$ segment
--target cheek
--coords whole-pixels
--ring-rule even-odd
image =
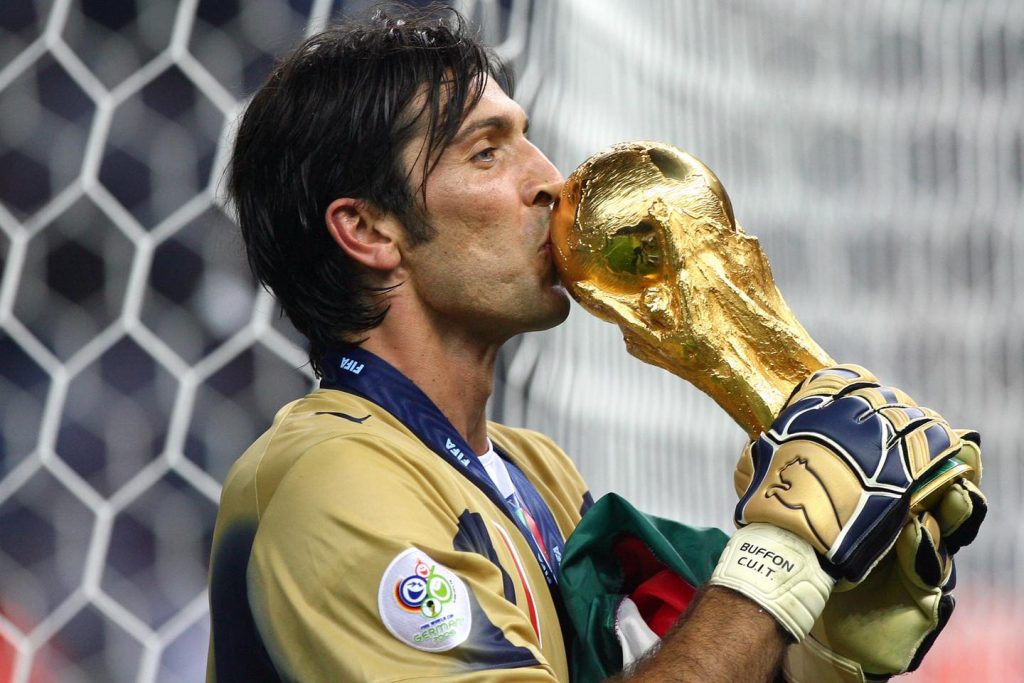
[[[484,224],[497,222],[512,215],[521,208],[519,193],[514,181],[506,175],[487,176],[482,173],[441,179],[428,187],[427,207],[429,213],[441,223],[447,220],[453,223]]]

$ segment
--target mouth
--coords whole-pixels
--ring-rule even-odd
[[[550,253],[552,249],[552,241],[550,216],[549,216],[539,223],[540,235],[542,241],[539,245],[537,250],[540,252],[546,252]]]
[[[559,203],[559,199],[557,196],[550,206],[543,224],[545,240],[540,246],[538,250],[545,252],[549,255],[553,254],[552,231],[553,219]]]
[[[543,271],[545,278],[552,278],[557,281],[558,279],[554,261],[554,249],[549,233],[544,236],[545,241],[538,247],[536,253],[540,269]]]

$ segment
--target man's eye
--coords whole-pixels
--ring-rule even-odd
[[[478,161],[486,162],[493,161],[495,157],[496,148],[492,147],[487,148],[477,153],[473,156],[473,160]]]

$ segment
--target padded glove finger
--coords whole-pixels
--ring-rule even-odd
[[[926,512],[912,517],[904,527],[895,545],[895,551],[903,576],[907,581],[924,590],[941,588],[947,591],[952,588],[953,558],[943,541],[938,518]]]
[[[979,486],[981,481],[983,466],[981,458],[981,439],[980,434],[975,430],[963,429],[959,429],[955,432],[962,443],[962,451],[956,457],[970,467],[970,472],[964,477],[972,482],[975,486]]]
[[[976,431],[957,430],[964,446],[957,457],[972,468],[967,476],[955,482],[943,495],[938,504],[934,505],[931,511],[938,519],[945,546],[950,553],[954,553],[974,540],[987,513],[987,499],[978,486],[981,477],[982,469],[980,454],[980,439]]]
[[[940,524],[945,544],[951,554],[974,541],[987,513],[987,498],[969,479],[954,483],[944,496],[935,512]]]

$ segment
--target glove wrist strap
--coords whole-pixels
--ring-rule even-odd
[[[784,628],[799,642],[805,637],[822,611],[835,583],[834,579],[820,566],[817,554],[809,543],[791,532],[764,523],[754,523],[739,529],[731,538],[722,554],[709,583],[727,587],[740,593],[755,601],[775,617]]]
[[[783,676],[787,683],[867,683],[868,680],[861,667],[857,662],[841,656],[825,647],[812,636],[806,639],[801,643],[788,648],[783,662]],[[875,680],[886,680],[886,676]]]

